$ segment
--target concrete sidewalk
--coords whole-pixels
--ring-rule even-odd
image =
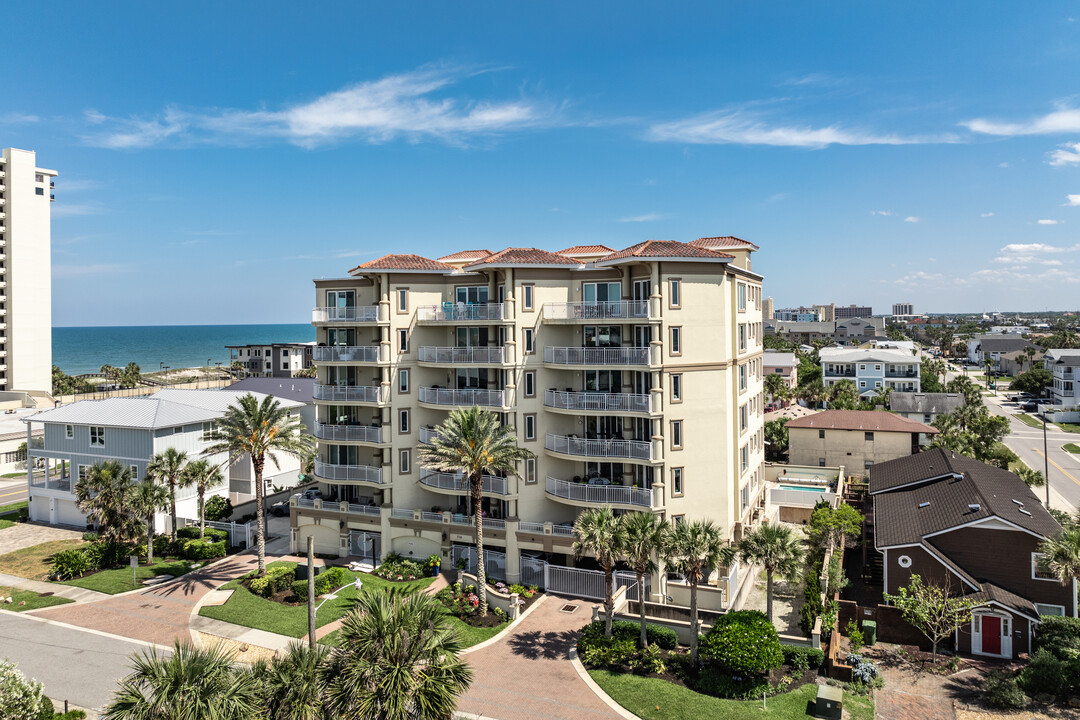
[[[242,626],[199,615],[193,615],[190,621],[190,629],[199,632],[273,650],[279,650],[286,649],[291,642],[306,642],[306,638],[296,638]]]
[[[31,591],[40,594],[47,594],[70,599],[76,602],[91,602],[97,600],[102,600],[111,597],[111,595],[73,586],[25,579],[20,577],[0,573],[0,586],[8,586],[16,590]]]

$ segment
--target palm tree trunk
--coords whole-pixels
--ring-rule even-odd
[[[153,521],[154,519],[153,514],[149,514],[146,519],[147,521],[147,565],[153,565]]]
[[[605,635],[608,639],[612,636],[613,606],[613,566],[604,566],[606,588],[605,603]]]
[[[204,513],[205,491],[201,486],[198,490],[198,497],[200,528],[200,540],[205,540],[205,517]]]
[[[698,623],[697,600],[697,584],[696,580],[692,580],[690,584],[690,612],[691,618],[690,649],[690,653],[692,664],[696,667],[698,660]]]
[[[168,481],[170,493],[171,515],[171,539],[175,542],[177,538],[177,521],[176,498],[176,485],[175,478],[170,477]]]
[[[640,644],[643,649],[648,646],[646,627],[646,607],[645,609],[646,595],[644,589],[644,574],[637,571],[637,583],[639,599],[640,635]]]
[[[258,573],[261,577],[265,572],[265,536],[264,522],[265,514],[263,504],[263,481],[264,455],[252,456],[256,495]]]
[[[477,568],[477,590],[479,597],[479,612],[481,617],[485,617],[488,609],[486,589],[486,569],[483,544],[482,493],[482,477],[480,473],[474,473],[469,477],[476,536]]]
[[[772,569],[766,568],[767,576],[767,618],[771,624],[773,618],[773,583],[774,581]]]

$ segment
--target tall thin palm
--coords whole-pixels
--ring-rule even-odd
[[[774,374],[765,375],[764,384],[764,388],[770,399],[775,400],[786,397],[788,388],[782,375]]]
[[[233,665],[229,653],[220,646],[202,649],[176,641],[172,653],[166,655],[153,648],[132,658],[133,672],[123,679],[103,715],[104,720],[246,720],[264,717],[258,691],[259,683],[254,675]]]
[[[623,516],[621,520],[623,526],[624,538],[623,553],[636,575],[639,598],[640,642],[642,648],[647,647],[648,643],[646,627],[646,609],[645,604],[648,598],[645,592],[644,577],[656,570],[655,556],[662,554],[669,530],[668,524],[660,517],[650,512],[639,511]]]
[[[236,404],[228,407],[224,415],[210,434],[211,445],[204,450],[203,456],[227,454],[229,465],[250,457],[253,469],[256,499],[258,561],[258,571],[261,576],[265,571],[265,519],[263,474],[267,458],[279,469],[278,455],[283,453],[295,457],[304,457],[314,445],[313,437],[303,433],[305,426],[299,416],[294,416],[273,397],[265,395],[261,402],[249,393],[237,399]]]
[[[260,695],[264,701],[267,720],[320,720],[326,717],[322,707],[322,687],[318,676],[320,668],[328,659],[329,647],[317,644],[313,649],[303,643],[295,642],[290,644],[286,653],[271,660],[258,662],[251,668],[260,683]]]
[[[154,521],[157,512],[169,506],[170,498],[168,490],[149,476],[131,487],[131,501],[134,513],[145,520],[146,526],[147,550],[147,564],[153,564]]]
[[[613,513],[610,507],[593,508],[583,511],[574,523],[573,532],[576,538],[572,546],[575,558],[579,559],[586,554],[592,554],[604,572],[606,588],[605,601],[605,635],[611,638],[614,607],[613,591],[615,566],[622,554],[625,545],[626,533],[623,524]]]
[[[198,515],[200,523],[200,539],[205,538],[205,497],[208,490],[221,486],[225,481],[220,467],[204,459],[189,462],[184,473],[188,483],[196,488],[198,503]]]
[[[75,494],[77,506],[99,530],[102,538],[109,542],[120,542],[136,534],[141,518],[136,512],[132,502],[132,475],[128,466],[114,460],[107,460],[94,465],[75,483]]]
[[[690,586],[690,608],[692,623],[692,630],[690,634],[690,651],[692,662],[696,665],[698,658],[698,638],[700,627],[697,608],[697,595],[698,585],[703,581],[707,581],[713,569],[725,559],[723,538],[720,529],[710,521],[696,521],[691,523],[679,523],[674,526],[670,535],[667,550],[667,559],[674,569],[682,573]]]
[[[436,428],[436,433],[430,444],[421,446],[419,451],[420,463],[423,467],[442,472],[460,472],[467,481],[475,527],[479,600],[479,612],[482,617],[487,614],[486,573],[483,544],[482,497],[483,474],[503,473],[518,476],[517,463],[533,456],[532,452],[517,445],[513,427],[501,425],[498,415],[478,407],[451,411],[449,418]]]
[[[1043,567],[1051,572],[1065,585],[1072,580],[1080,580],[1080,525],[1075,525],[1064,528],[1055,537],[1042,542],[1038,550],[1044,555],[1040,560]]]
[[[172,539],[176,540],[177,522],[176,499],[176,491],[178,487],[182,487],[184,482],[184,469],[188,461],[187,453],[171,447],[153,457],[147,468],[147,475],[155,479],[166,486],[170,494],[170,516],[171,520],[170,533]]]
[[[738,544],[738,553],[742,560],[749,564],[760,564],[766,569],[766,587],[767,617],[771,623],[773,617],[774,576],[778,575],[785,578],[792,579],[796,577],[802,568],[804,549],[802,541],[789,526],[777,524],[766,523],[746,534]]]
[[[339,643],[321,669],[325,715],[340,720],[440,720],[453,716],[459,696],[467,690],[473,679],[473,669],[459,657],[464,645],[443,608],[434,598],[420,593],[406,594],[391,592],[362,592],[354,609],[346,616],[340,631]]]

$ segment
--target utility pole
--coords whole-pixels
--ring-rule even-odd
[[[308,624],[309,646],[311,650],[315,650],[316,646],[316,635],[315,618],[314,561],[313,536],[309,535],[307,539],[307,558],[308,580],[307,588],[308,600]]]
[[[1046,507],[1049,512],[1050,506],[1050,491],[1049,466],[1047,432],[1047,424],[1044,411],[1042,414],[1042,419],[1044,442],[1044,478],[1046,493]]]

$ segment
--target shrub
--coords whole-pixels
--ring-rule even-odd
[[[628,660],[629,667],[635,672],[646,674],[660,674],[664,672],[666,668],[661,655],[661,650],[657,645],[653,644],[641,650]]]
[[[295,578],[295,568],[287,566],[277,566],[269,569],[264,576],[253,578],[249,584],[249,588],[252,593],[266,597],[270,597],[274,594],[290,587]],[[304,592],[306,597],[306,589]]]
[[[54,556],[51,571],[58,579],[65,580],[80,577],[93,568],[85,552],[80,547],[58,551]]]
[[[219,496],[212,496],[206,500],[204,507],[204,516],[207,521],[217,521],[226,520],[230,518],[233,512],[233,508],[230,498]]]
[[[195,539],[185,541],[182,546],[182,554],[184,558],[191,560],[211,559],[225,557],[226,553],[226,544],[224,541],[210,542],[206,542]]]
[[[864,638],[863,633],[859,628],[855,620],[849,620],[846,628],[849,640],[851,650],[856,653],[864,644]]]
[[[674,650],[678,643],[678,637],[675,631],[664,627],[652,624],[646,624],[646,631],[647,638],[650,645],[654,644],[665,650]],[[612,637],[619,639],[632,639],[636,641],[640,638],[640,624],[632,621],[622,620],[612,622]],[[582,642],[599,638],[604,638],[604,621],[597,621],[592,623],[584,629],[582,639],[579,643],[579,651],[583,651],[580,646]]]
[[[323,572],[316,575],[314,581],[314,589],[316,596],[320,596],[339,588],[346,584],[346,574],[344,569],[340,567],[332,567]],[[306,600],[308,583],[307,579],[299,580],[292,580],[295,574],[289,576],[293,596]]]
[[[868,684],[878,677],[878,670],[876,666],[873,662],[866,660],[860,655],[855,653],[848,654],[847,662],[852,666],[853,678],[860,682]]]
[[[131,544],[99,541],[81,548],[86,555],[93,569],[102,568],[109,568],[127,564],[129,556],[136,552],[136,546]]]
[[[805,672],[810,669],[817,669],[824,663],[824,651],[820,648],[786,645],[781,646],[784,658],[784,662],[799,672]]]
[[[601,636],[600,640],[589,645],[582,655],[582,660],[585,664],[595,667],[605,667],[620,664],[627,661],[637,653],[636,643],[631,639],[606,638]]]
[[[1035,642],[1036,649],[1045,648],[1062,660],[1080,660],[1080,619],[1068,617],[1049,616],[1042,619]]]
[[[26,718],[30,720],[41,718],[49,718],[53,716],[52,703],[45,694],[41,683],[25,677],[21,671],[11,662],[0,658],[0,714],[2,718]]]
[[[207,527],[205,530],[205,538],[215,541],[224,541],[228,542],[230,533],[225,530]],[[177,529],[177,537],[185,539],[199,539],[200,535],[200,528],[196,525]]]
[[[698,692],[716,697],[743,700],[761,699],[763,694],[771,694],[772,689],[769,684],[767,678],[761,676],[746,678],[737,678],[728,671],[722,668],[714,666],[710,666],[703,669],[693,681],[693,689]]]
[[[805,574],[804,597],[804,603],[800,612],[800,628],[805,636],[810,637],[816,618],[824,612],[820,596],[822,591],[819,574],[820,570],[820,560],[816,566],[812,561]]]
[[[153,547],[155,556],[159,557],[176,554],[176,546],[168,535],[159,535],[154,538]]]
[[[98,541],[100,536],[98,532],[84,532],[81,538],[85,541],[90,542],[94,542]]]
[[[1015,677],[1004,671],[993,671],[986,676],[983,682],[983,688],[987,703],[993,707],[1003,709],[1021,709],[1027,707],[1028,699],[1020,688]]]
[[[1041,648],[1032,655],[1030,662],[1020,673],[1017,679],[1020,686],[1028,696],[1034,696],[1044,693],[1059,697],[1066,688],[1069,681],[1069,667],[1067,662],[1057,657],[1048,648]]]
[[[704,657],[731,672],[742,675],[763,674],[783,663],[783,654],[776,629],[763,613],[756,611],[737,611],[718,618],[712,629],[702,637],[700,652]]]
[[[393,581],[404,581],[418,579],[428,575],[424,565],[412,560],[402,559],[399,555],[390,554],[379,567],[372,573],[381,578]]]

